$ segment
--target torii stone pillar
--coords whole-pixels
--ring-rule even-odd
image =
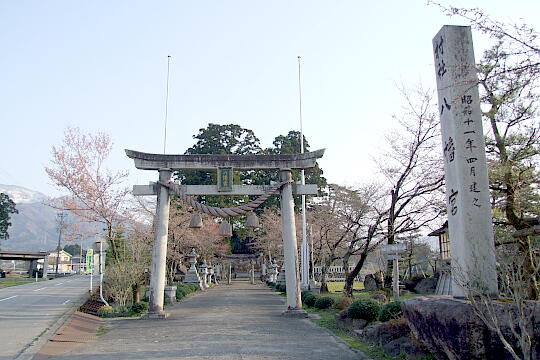
[[[155,236],[153,246],[152,263],[152,267],[150,283],[150,290],[149,317],[160,318],[165,318],[167,314],[163,312],[164,296],[164,292],[166,276],[166,264],[167,244],[170,202],[169,189],[161,185],[158,190],[155,229]],[[168,169],[159,169],[159,180],[162,182],[169,182],[172,172]]]
[[[450,243],[452,260],[452,296],[463,297],[478,292],[495,297],[498,293],[495,252],[483,130],[471,31],[470,27],[462,26],[443,26],[433,40],[443,150]]]
[[[280,195],[282,226],[282,231],[284,251],[284,264],[286,276],[286,298],[287,310],[282,314],[292,316],[307,317],[307,313],[302,308],[298,268],[298,252],[296,236],[296,229],[294,211],[294,202],[292,192],[292,183],[288,183],[281,188]],[[281,169],[280,173],[281,181],[292,181],[292,177],[291,170],[287,169]]]

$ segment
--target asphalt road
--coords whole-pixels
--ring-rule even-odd
[[[35,341],[59,319],[64,313],[72,308],[73,304],[79,301],[84,294],[88,293],[90,277],[85,275],[78,275],[44,281],[0,289],[0,360],[16,358],[28,345]]]

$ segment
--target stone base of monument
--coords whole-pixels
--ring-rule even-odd
[[[305,310],[296,308],[289,308],[281,314],[283,316],[293,318],[306,318],[308,317],[308,313]]]
[[[163,312],[165,311],[161,311],[157,312],[149,312],[143,316],[142,315],[142,319],[152,320],[153,319],[166,319],[169,315],[170,314]]]
[[[320,286],[312,282],[309,284],[309,288],[308,290],[315,294],[320,294]]]
[[[454,298],[450,296],[432,296],[428,297],[416,297],[402,301],[402,310],[414,336],[419,341],[438,358],[457,359],[496,359],[501,360],[512,359],[511,355],[505,349],[496,332],[489,329],[476,314],[470,302],[466,300]],[[510,325],[519,330],[517,310],[514,304],[506,302],[493,301],[493,309],[497,315],[501,330],[514,349],[520,349],[517,340],[513,334]],[[530,324],[531,339],[540,339],[540,304],[530,301],[530,311],[534,312],[532,317],[534,324]],[[540,342],[533,340],[532,358],[540,359]]]
[[[177,287],[175,286],[165,286],[164,289],[164,298],[166,303],[172,304],[176,302],[176,293]]]

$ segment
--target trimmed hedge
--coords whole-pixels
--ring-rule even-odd
[[[399,301],[395,301],[387,304],[382,307],[379,314],[379,321],[384,322],[400,317],[403,313],[401,307],[401,302]]]
[[[375,301],[371,299],[359,299],[361,300],[354,301],[349,307],[347,311],[347,317],[355,319],[363,319],[369,322],[373,321],[377,319],[380,312],[380,305]]]
[[[333,298],[329,297],[321,297],[317,299],[314,304],[314,307],[320,309],[326,309],[331,307],[334,303],[335,302]]]
[[[176,293],[176,299],[179,300],[192,293],[196,291],[200,288],[195,284],[187,283],[175,283],[176,288],[177,286]]]
[[[306,294],[303,300],[303,303],[307,306],[313,307],[318,298],[317,296],[310,292],[307,294]]]
[[[275,291],[282,292],[286,292],[286,285],[284,284],[277,284],[275,288],[277,290]]]

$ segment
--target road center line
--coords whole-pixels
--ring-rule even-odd
[[[2,299],[0,299],[0,302],[3,301],[11,299],[17,297],[17,295],[16,295]]]
[[[54,286],[57,286],[64,284],[62,283],[64,282],[60,283],[59,283]]]
[[[45,289],[45,287],[44,287],[37,289],[33,290],[34,292],[39,291]]]
[[[64,303],[63,301],[63,305],[68,304],[66,303],[70,302],[70,299],[66,300]]]

